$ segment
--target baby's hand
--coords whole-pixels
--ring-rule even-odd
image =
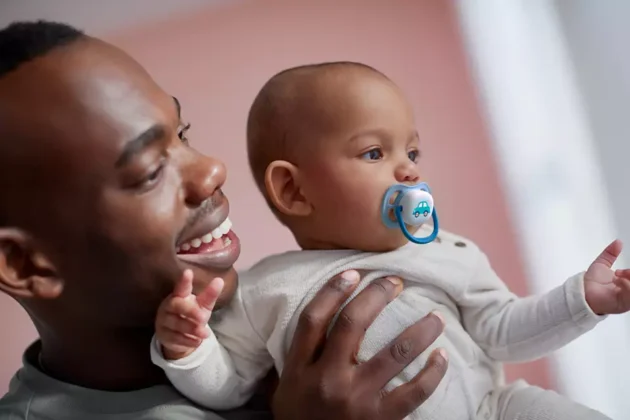
[[[191,270],[185,270],[179,282],[176,286],[172,294],[163,301],[158,310],[155,327],[157,339],[161,345],[164,358],[168,360],[177,360],[185,357],[192,353],[201,343],[205,339],[209,337],[211,333],[208,323],[213,309],[223,287],[223,282],[222,278],[216,278],[208,284],[204,291],[196,296],[192,293],[192,286],[193,274]]]
[[[617,270],[613,271],[611,268],[621,252],[622,248],[622,244],[620,240],[615,240],[601,253],[586,271],[584,279],[585,297],[588,304],[597,315],[617,314],[626,312],[630,310],[630,269]]]

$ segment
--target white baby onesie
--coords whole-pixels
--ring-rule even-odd
[[[392,341],[398,334],[431,311],[437,310],[445,317],[445,331],[429,348],[387,385],[391,389],[410,380],[420,371],[432,349],[443,347],[449,355],[449,365],[446,375],[433,395],[408,418],[416,419],[458,420],[501,418],[510,400],[520,392],[511,388],[503,396],[498,393],[504,386],[501,362],[519,362],[539,358],[563,346],[592,328],[603,318],[593,313],[585,301],[582,273],[571,277],[561,286],[544,295],[519,298],[510,292],[492,269],[485,255],[470,241],[442,231],[439,239],[427,245],[409,244],[392,252],[372,253],[350,250],[294,251],[266,258],[241,275],[237,295],[228,307],[215,313],[210,325],[215,334],[187,358],[168,362],[162,357],[159,343],[154,338],[151,348],[153,362],[162,367],[176,388],[196,403],[216,409],[226,409],[242,405],[250,397],[257,382],[274,366],[280,373],[295,330],[298,316],[314,295],[330,278],[348,269],[368,270],[355,294],[376,278],[394,274],[405,280],[402,293],[386,307],[367,331],[358,355],[359,360],[367,360]],[[585,408],[583,417],[579,408],[572,418],[607,418]],[[526,419],[566,418],[537,415]]]

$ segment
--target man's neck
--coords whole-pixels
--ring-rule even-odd
[[[147,328],[105,333],[97,331],[74,333],[73,338],[48,336],[40,331],[42,346],[40,361],[40,368],[45,373],[59,380],[86,388],[110,391],[126,391],[142,389],[167,382],[162,369],[152,364],[149,354],[150,341],[153,334],[152,328]]]

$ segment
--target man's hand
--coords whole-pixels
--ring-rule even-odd
[[[432,313],[405,330],[398,338],[367,362],[358,365],[356,355],[366,330],[386,305],[396,297],[402,288],[402,282],[395,278],[379,279],[368,286],[343,309],[326,340],[326,332],[335,314],[359,283],[359,274],[355,271],[349,271],[330,281],[310,303],[301,315],[272,404],[275,420],[313,420],[317,419],[334,420],[375,420],[379,419],[396,420],[402,419],[424,402],[435,390],[447,370],[447,359],[443,349],[433,352],[423,370],[411,381],[389,392],[384,391],[384,386],[430,345],[443,331],[443,322],[439,316]]]
[[[172,294],[163,301],[158,310],[155,327],[156,337],[161,345],[164,358],[168,360],[176,360],[188,356],[198,347],[204,339],[209,337],[211,333],[208,323],[213,309],[223,287],[223,282],[222,278],[216,278],[196,297],[192,292],[193,274],[191,270],[185,270],[179,282],[176,286]]]
[[[620,240],[615,240],[598,256],[585,273],[584,279],[585,297],[588,304],[597,315],[617,314],[626,312],[630,310],[630,269],[617,270],[613,271],[612,266],[620,254],[622,249],[622,244]]]

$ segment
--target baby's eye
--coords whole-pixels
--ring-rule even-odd
[[[361,155],[361,158],[368,160],[379,160],[383,158],[383,154],[380,148],[375,148],[368,151]]]
[[[408,152],[408,156],[411,161],[415,163],[419,159],[419,155],[420,155],[418,150],[413,150]]]

